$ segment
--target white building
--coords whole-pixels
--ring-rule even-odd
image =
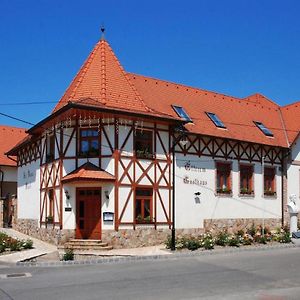
[[[259,94],[242,99],[129,73],[122,68],[107,41],[103,39],[98,42],[86,61],[51,114],[29,130],[27,139],[8,153],[18,156],[18,191],[19,197],[18,230],[55,242],[63,242],[69,238],[102,239],[115,246],[133,246],[158,243],[165,239],[173,224],[172,204],[175,200],[175,225],[177,234],[200,232],[207,228],[234,227],[244,227],[263,222],[273,227],[280,226],[287,221],[285,213],[288,193],[293,192],[299,197],[299,143],[294,143],[295,136],[289,135],[289,121],[293,131],[299,132],[299,108],[297,118],[294,113],[288,113],[292,108],[281,107]],[[289,162],[291,149],[293,162]],[[293,179],[297,172],[298,182]],[[289,177],[287,191],[287,173]]]

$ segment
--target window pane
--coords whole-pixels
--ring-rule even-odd
[[[98,139],[96,140],[92,140],[91,143],[91,151],[98,151],[99,148],[99,144]]]
[[[144,218],[150,217],[150,200],[144,200]]]
[[[136,195],[139,196],[151,196],[152,194],[152,189],[136,189]]]
[[[87,130],[82,130],[81,132],[81,136],[84,137],[86,137],[88,133]]]
[[[88,141],[83,140],[82,142],[81,140],[81,152],[85,152],[84,153],[88,152],[89,148],[89,144]]]
[[[135,218],[143,217],[142,216],[141,205],[141,201],[137,199],[136,203],[135,214]]]
[[[172,105],[173,109],[174,109],[178,116],[185,120],[189,122],[192,122],[191,118],[189,116],[186,112],[183,107]]]

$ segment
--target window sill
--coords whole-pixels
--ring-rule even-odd
[[[277,199],[277,194],[272,195],[268,195],[264,194],[263,197],[266,199]]]
[[[215,196],[222,197],[233,197],[233,196],[232,192],[228,193],[217,192],[216,191]]]
[[[255,196],[255,194],[253,193],[248,194],[246,193],[241,193],[240,192],[239,197],[244,198],[254,198]]]

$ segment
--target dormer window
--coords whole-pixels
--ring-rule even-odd
[[[210,119],[215,125],[215,126],[219,128],[224,128],[225,130],[226,126],[224,124],[219,118],[216,114],[210,112],[206,112],[207,115]]]
[[[173,108],[177,114],[177,115],[183,119],[188,122],[192,122],[192,120],[186,112],[183,107],[180,106],[172,105]]]
[[[260,122],[254,121],[255,124],[266,136],[273,137],[273,133],[262,123]]]

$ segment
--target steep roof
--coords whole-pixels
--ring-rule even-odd
[[[187,86],[165,81],[134,74],[129,74],[130,78],[135,85],[142,98],[149,107],[154,107],[161,112],[177,116],[171,105],[177,105],[182,106],[191,118],[194,123],[185,125],[187,129],[193,133],[239,140],[262,144],[285,147],[288,147],[280,114],[279,106],[262,95],[256,94],[245,99],[241,99]],[[216,127],[205,112],[210,112],[216,114],[226,126],[226,129]],[[255,125],[254,121],[262,122],[266,127],[272,131],[275,137],[268,137]]]
[[[54,109],[53,113],[65,106],[68,102],[72,102],[99,107],[110,108],[115,108],[144,113],[151,113],[155,115],[161,115],[148,107],[147,107],[134,86],[113,52],[110,46],[106,40],[101,39],[96,45],[64,94]]]
[[[292,144],[299,135],[300,129],[300,101],[297,102],[283,107],[281,107],[281,110],[287,131],[287,136],[290,144]]]
[[[5,153],[18,143],[23,139],[24,139],[27,134],[25,132],[26,129],[2,125],[0,125],[0,165],[9,166],[16,166],[16,162],[6,156]]]

